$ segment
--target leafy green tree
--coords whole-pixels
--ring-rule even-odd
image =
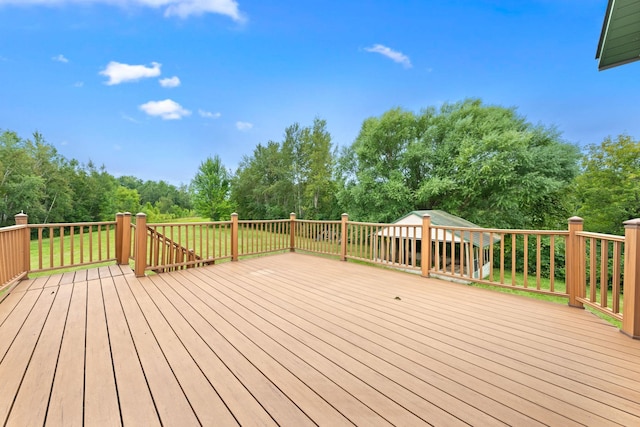
[[[337,196],[341,206],[355,218],[370,221],[392,221],[408,211],[416,209],[443,209],[484,226],[508,228],[556,227],[570,216],[569,187],[577,171],[578,149],[574,146],[563,142],[553,129],[531,125],[513,109],[483,105],[480,100],[469,99],[455,104],[444,104],[439,110],[430,107],[417,114],[399,109],[390,110],[380,117],[366,119],[355,142],[343,152],[339,170],[343,185]]]
[[[623,222],[627,220],[640,217],[640,143],[629,136],[623,134],[614,139],[608,137],[599,145],[590,145],[582,160],[582,172],[576,179],[575,184],[579,207],[577,214],[585,219],[584,226],[586,230],[614,234],[624,234]]]
[[[193,207],[192,201],[187,186],[183,185],[177,187],[162,180],[158,181],[153,181],[149,180],[145,181],[132,176],[122,176],[116,179],[119,184],[127,188],[137,190],[140,196],[140,201],[143,205],[148,202],[152,205],[157,205],[162,213],[167,213],[172,206],[177,205],[180,209],[188,210]]]
[[[225,168],[219,156],[215,155],[213,158],[209,157],[200,165],[199,169],[191,183],[191,187],[194,195],[193,197],[195,209],[198,214],[215,221],[228,219],[233,210],[230,200],[230,191],[231,175],[230,171]]]
[[[115,188],[113,199],[113,204],[114,212],[125,212],[136,213],[140,211],[140,197],[137,190],[128,188],[120,185]]]
[[[311,127],[302,127],[296,123],[286,128],[284,138],[281,143],[270,141],[265,145],[258,144],[251,156],[244,157],[235,175],[232,186],[232,197],[238,208],[238,212],[242,217],[260,219],[282,218],[288,216],[290,212],[295,212],[299,218],[316,219],[332,218],[336,216],[335,189],[335,180],[333,179],[334,157],[330,135],[326,129],[326,121],[316,118]]]
[[[43,135],[36,131],[33,135],[33,141],[27,141],[27,145],[28,151],[33,160],[33,173],[42,179],[44,186],[41,200],[42,216],[39,218],[33,218],[31,220],[44,223],[59,222],[65,222],[72,211],[73,207],[73,194],[70,186],[68,162],[57,151],[53,146],[45,142]]]
[[[326,121],[316,117],[311,128],[306,128],[305,138],[308,138],[308,170],[306,178],[306,185],[304,191],[304,199],[305,219],[320,219],[335,218],[340,214],[337,210],[335,195],[336,191],[336,184],[333,178],[333,172],[335,165],[335,154],[332,148],[331,136],[326,128]]]
[[[27,143],[14,132],[6,131],[0,135],[0,226],[13,225],[14,215],[22,211],[34,216],[35,218],[42,217],[43,210],[41,201],[44,196],[45,183],[43,178],[34,174],[34,162],[27,149]]]
[[[258,144],[251,156],[244,156],[235,175],[232,185],[232,198],[237,207],[239,215],[243,218],[260,219],[270,219],[287,217],[295,208],[294,189],[290,173],[290,162],[285,154],[281,151],[279,143],[270,141],[266,145]]]

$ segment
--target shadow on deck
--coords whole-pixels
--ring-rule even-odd
[[[421,425],[640,425],[640,341],[630,340],[612,326],[586,311],[560,305],[366,266],[292,253],[138,278],[127,268],[115,266],[24,281],[0,304],[0,422],[9,425],[207,425]]]

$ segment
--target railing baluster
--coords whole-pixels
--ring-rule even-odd
[[[613,244],[613,261],[612,284],[612,311],[616,314],[620,312],[620,275],[621,253],[621,249],[622,243],[615,241]]]
[[[555,242],[554,235],[550,235],[550,272],[549,276],[550,284],[550,290],[551,292],[555,292]]]
[[[541,289],[541,235],[537,235],[536,238],[536,289],[539,290]]]
[[[601,249],[600,254],[600,268],[601,272],[600,279],[600,303],[603,308],[607,308],[608,304],[608,243],[603,240],[600,240]]]
[[[590,276],[590,299],[593,303],[596,299],[596,267],[597,263],[596,259],[597,251],[597,244],[595,238],[590,238],[590,244],[589,248],[590,254],[590,262],[589,266]]]

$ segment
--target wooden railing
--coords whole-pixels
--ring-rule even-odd
[[[580,303],[602,312],[621,321],[622,320],[621,307],[622,274],[624,270],[623,257],[625,240],[623,236],[616,236],[596,233],[582,232],[575,233],[579,239],[580,255],[581,255],[580,278],[581,285],[576,300]]]
[[[56,270],[112,261],[116,261],[116,221],[109,222],[60,223],[52,224],[29,224],[28,227],[35,236],[31,243],[32,250],[36,250],[37,256],[31,261],[36,265],[31,265],[29,272],[36,272]]]
[[[562,297],[568,297],[564,276],[566,268],[566,239],[570,232],[563,230],[514,230],[431,226],[432,237],[430,274],[476,283]]]
[[[290,220],[280,220],[238,221],[236,214],[231,220],[238,223],[232,227],[237,227],[238,245],[238,256],[243,256],[263,254],[289,250],[290,248],[290,237],[291,233],[290,228],[291,223]]]
[[[231,222],[166,223],[158,224],[146,224],[146,216],[139,213],[136,217],[136,243],[134,251],[135,269],[138,275],[142,271],[164,272],[213,264],[217,260],[231,258]]]
[[[421,263],[420,241],[422,229],[422,225],[395,225],[375,223],[353,222],[347,222],[346,235],[345,258],[369,262],[401,269],[419,270]]]
[[[29,269],[29,234],[26,215],[20,214],[16,216],[16,226],[0,228],[0,301],[2,301],[17,282],[28,275]]]
[[[420,223],[408,225],[351,222],[344,213],[340,221],[319,221],[297,220],[293,213],[289,219],[262,221],[238,220],[237,214],[233,214],[231,220],[218,222],[147,224],[145,214],[137,214],[135,225],[128,214],[117,214],[115,222],[96,222],[65,224],[28,224],[27,215],[16,215],[16,226],[0,228],[0,290],[5,296],[12,286],[31,272],[46,271],[114,261],[126,265],[133,259],[136,275],[141,276],[149,271],[160,272],[212,264],[219,260],[238,261],[238,257],[285,251],[302,251],[338,257],[342,260],[356,260],[419,272],[425,277],[434,276],[568,298],[569,305],[576,307],[588,306],[623,322],[622,332],[640,338],[640,219],[625,222],[625,237],[583,232],[581,218],[570,218],[568,230],[512,230],[434,226],[427,215]],[[430,236],[428,244],[424,242],[423,236]]]
[[[341,234],[341,221],[327,221],[295,220],[294,216],[294,249],[313,253],[338,256],[341,252],[340,246],[341,242],[340,238]]]

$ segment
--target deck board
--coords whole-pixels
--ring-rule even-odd
[[[121,420],[115,378],[111,356],[109,332],[107,328],[101,284],[100,280],[92,280],[87,283],[87,304],[85,368],[84,415],[85,424],[94,423],[105,426],[121,426]]]
[[[63,426],[78,427],[83,425],[84,413],[84,390],[86,315],[87,301],[87,281],[74,283],[68,314],[58,358],[58,364],[53,382],[46,420],[46,426]]]
[[[342,321],[351,321],[353,325],[364,324],[374,324],[376,333],[401,343],[402,347],[427,355],[445,364],[452,363],[455,369],[454,375],[459,376],[459,371],[477,375],[476,371],[483,375],[482,380],[501,388],[507,393],[519,394],[524,399],[536,396],[536,389],[529,386],[521,371],[515,368],[504,372],[505,368],[493,362],[494,354],[485,355],[485,361],[492,370],[486,373],[478,370],[478,356],[483,356],[482,349],[464,346],[465,340],[474,340],[468,331],[459,335],[460,342],[455,347],[447,343],[451,341],[450,335],[454,333],[447,325],[443,326],[443,332],[433,329],[424,334],[416,330],[416,325],[410,320],[402,321],[402,317],[413,318],[411,314],[405,316],[404,311],[392,313],[393,324],[383,317],[380,305],[368,310],[366,304],[367,295],[363,294],[356,299],[350,299],[344,295],[348,292],[343,290],[339,299],[331,292],[319,295],[316,303],[312,302],[311,295],[314,293],[304,288],[301,301],[306,305],[312,305],[314,314],[323,309],[332,317],[336,316]],[[593,419],[593,415],[584,412],[585,409],[565,408],[566,404],[546,394],[543,388],[535,400],[541,400],[557,414],[569,413],[586,422]],[[282,287],[287,278],[284,274],[278,281],[278,286]],[[539,416],[546,412],[540,407],[535,413]],[[526,413],[533,413],[526,405],[521,410]],[[557,416],[547,413],[547,417],[558,420]],[[433,360],[423,362],[428,366],[433,365]],[[455,354],[459,359],[451,359],[450,354]],[[293,288],[289,288],[288,296],[292,294]],[[514,377],[521,382],[513,381]],[[385,299],[393,300],[395,305],[393,298],[389,297]],[[434,354],[433,350],[441,352]],[[306,281],[305,288],[309,288]],[[481,384],[481,390],[485,387]]]
[[[24,376],[45,323],[48,314],[55,298],[55,292],[44,291],[40,291],[36,302],[30,314],[21,326],[19,331],[8,350],[0,362],[0,378],[2,382],[2,393],[0,393],[0,420],[6,420],[12,409],[14,400],[20,388],[21,383]]]
[[[56,365],[72,292],[72,286],[60,286],[57,291],[54,302],[48,315],[41,336],[38,341],[17,395],[14,404],[15,409],[11,411],[7,426],[22,426],[43,425],[44,422]]]
[[[182,425],[186,426],[199,425],[198,420],[182,389],[164,355],[135,299],[129,286],[124,276],[114,277],[118,294],[128,323],[132,338],[135,343],[140,363],[143,369],[161,421],[162,425]],[[136,279],[131,279],[135,286]]]
[[[204,425],[218,425],[222,426],[237,425],[237,423],[220,398],[180,340],[154,302],[148,295],[145,289],[146,283],[134,283],[130,288],[151,329],[160,348],[173,371],[186,397],[196,414],[200,423]]]
[[[127,266],[108,266],[21,281],[0,305],[0,424],[11,425],[79,426],[84,425],[459,425],[591,425],[595,426],[640,425],[640,340],[631,340],[591,313],[561,305],[392,271],[301,254],[284,254],[136,278]]]
[[[463,409],[458,415],[467,421],[489,425],[497,421],[476,408],[481,407],[489,413],[496,411],[505,412],[504,421],[509,424],[516,425],[532,424],[532,419],[499,402],[511,401],[511,394],[496,388],[488,390],[487,383],[479,383],[475,392],[469,385],[473,378],[466,377],[463,384],[452,380],[442,374],[443,365],[436,369],[429,369],[434,363],[433,359],[421,366],[409,358],[405,348],[390,341],[381,345],[380,337],[368,330],[357,330],[357,325],[346,322],[334,323],[330,321],[331,315],[325,317],[312,314],[305,306],[310,299],[298,300],[298,305],[290,293],[273,298],[269,293],[269,283],[264,283],[264,287],[256,288],[257,281],[250,285],[238,283],[232,289],[248,299],[271,302],[269,310],[275,313],[288,313],[294,317],[293,324],[300,326],[305,324],[305,330],[331,345],[372,366],[378,366],[378,371],[409,388],[411,385],[414,392],[428,396],[431,401],[443,408],[455,403]],[[453,396],[466,394],[466,403],[452,401]],[[501,399],[496,401],[482,394],[483,391]],[[250,295],[251,291],[259,294]]]
[[[141,425],[148,426],[159,425],[158,415],[143,372],[142,367],[139,361],[135,346],[130,334],[127,322],[122,309],[113,278],[105,278],[100,281],[102,287],[106,317],[108,328],[112,359],[116,383],[118,387],[118,398],[123,425]]]
[[[203,330],[197,329],[198,321],[191,324],[185,319],[196,314],[179,303],[180,296],[168,297],[160,293],[160,289],[155,285],[146,287],[147,291],[171,324],[174,330],[181,340],[183,344],[193,358],[198,361],[199,366],[203,373],[228,407],[230,412],[236,415],[238,423],[245,425],[275,425],[274,421],[254,397],[242,385],[207,342],[217,343],[223,337],[212,337]],[[153,276],[153,282],[162,281],[161,276]],[[178,307],[182,307],[184,311],[179,311]],[[235,357],[242,357],[238,352]]]

